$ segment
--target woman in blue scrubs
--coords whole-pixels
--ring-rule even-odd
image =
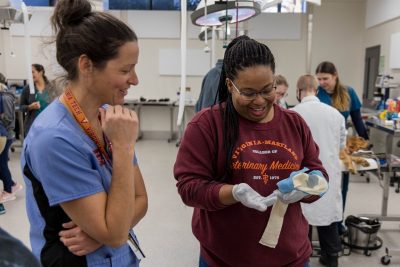
[[[336,67],[332,62],[324,61],[317,66],[316,70],[316,74],[319,84],[317,95],[321,102],[328,104],[337,109],[342,114],[346,121],[350,116],[357,134],[367,140],[369,139],[366,128],[361,116],[361,103],[355,91],[352,87],[343,85],[340,81]],[[343,211],[344,211],[349,182],[349,172],[342,172],[342,185]],[[341,234],[345,230],[340,223],[339,231]]]

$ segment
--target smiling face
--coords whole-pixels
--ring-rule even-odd
[[[277,85],[276,88],[276,103],[280,103],[279,102],[281,99],[286,97],[287,95],[288,87],[286,85],[282,84],[281,85]]]
[[[139,83],[135,68],[138,61],[139,51],[138,42],[127,42],[119,48],[117,57],[107,61],[106,66],[103,68],[94,70],[92,78],[93,83],[90,89],[92,92],[99,100],[102,104],[121,105],[124,103],[124,97],[126,96],[131,85],[136,85]]]
[[[272,120],[273,116],[273,104],[275,100],[274,75],[271,67],[263,65],[256,65],[258,66],[249,67],[237,72],[238,73],[233,81],[227,80],[228,89],[232,95],[232,102],[237,112],[243,117],[251,121],[262,123]],[[246,99],[244,94],[259,93],[261,92],[270,92],[267,94],[257,94],[253,100]]]
[[[337,77],[338,76],[327,73],[317,73],[316,75],[319,83],[321,87],[325,89],[328,92],[332,94],[335,87],[337,81]]]
[[[33,65],[32,68],[32,74],[33,82],[36,83],[42,80],[43,80],[43,71],[38,71]]]

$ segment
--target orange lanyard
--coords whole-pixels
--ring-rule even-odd
[[[105,159],[111,163],[111,159],[112,151],[111,144],[104,135],[106,147],[102,146],[99,138],[96,134],[93,128],[90,124],[85,115],[83,111],[76,100],[70,89],[66,89],[62,96],[64,101],[76,120],[80,126],[96,145]]]

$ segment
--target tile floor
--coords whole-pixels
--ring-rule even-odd
[[[137,227],[136,231],[147,258],[143,260],[141,266],[156,267],[185,267],[196,266],[198,260],[199,246],[197,241],[192,235],[190,225],[192,209],[184,205],[176,191],[175,182],[172,173],[172,168],[175,161],[177,150],[174,143],[168,143],[163,140],[141,140],[137,146],[137,150],[139,161],[149,195],[149,209],[146,216]],[[366,183],[364,177],[352,176],[348,196],[346,214],[375,213],[380,213],[382,191],[376,178],[371,178],[371,183]],[[29,247],[29,226],[26,215],[24,191],[17,192],[17,199],[5,204],[8,213],[0,216],[0,226],[21,240]],[[365,256],[359,251],[353,251],[350,256],[342,256],[339,261],[341,267],[351,267],[382,266],[380,260],[384,253],[384,247],[376,251],[373,251],[370,257]],[[395,247],[400,247],[400,222],[383,222],[379,236],[384,240],[384,246]],[[15,181],[23,182],[19,165],[20,148],[17,148],[10,158],[10,165]],[[389,214],[400,214],[400,194],[395,193],[393,188],[390,187],[389,208]],[[400,266],[400,252],[393,252],[390,267]],[[311,265],[317,267],[321,266],[316,258],[311,258]]]

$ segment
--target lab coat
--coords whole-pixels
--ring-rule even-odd
[[[302,99],[301,103],[294,107],[293,110],[299,113],[306,122],[310,129],[316,143],[318,144],[320,151],[319,157],[329,176],[329,189],[319,200],[313,203],[309,204],[302,203],[303,214],[311,225],[320,226],[327,226],[334,222],[341,221],[343,216],[341,189],[341,169],[339,155],[340,150],[345,147],[346,133],[345,122],[343,117],[335,108],[323,103],[315,96],[307,96]]]

